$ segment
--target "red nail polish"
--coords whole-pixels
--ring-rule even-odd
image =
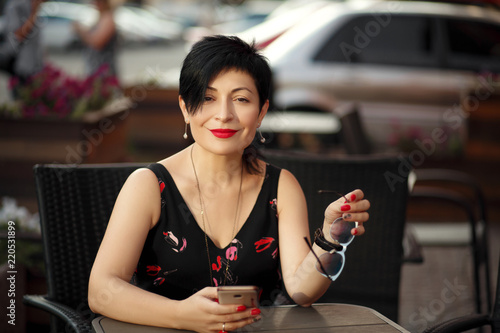
[[[358,234],[358,230],[357,229],[353,229],[353,235],[357,235]]]
[[[341,211],[347,211],[351,209],[350,205],[346,204],[346,205],[341,206]]]
[[[239,312],[245,311],[246,310],[246,306],[238,306],[236,310]]]
[[[214,299],[215,302],[218,303],[219,303],[219,300],[218,299]]]
[[[355,194],[351,194],[350,201],[351,199],[351,203],[352,202],[356,200],[356,195]]]
[[[261,312],[261,310],[259,309],[252,309],[251,314],[252,315],[259,315]]]
[[[218,332],[220,333],[226,333],[226,332],[221,330],[221,331]]]

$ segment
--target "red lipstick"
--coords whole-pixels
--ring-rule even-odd
[[[218,138],[229,138],[233,136],[237,131],[236,130],[228,129],[212,129],[214,130],[210,130],[214,136],[215,136]]]

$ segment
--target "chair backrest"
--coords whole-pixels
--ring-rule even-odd
[[[342,127],[341,130],[341,135],[346,153],[351,154],[368,154],[372,153],[372,145],[367,135],[361,118],[359,114],[358,106],[354,104],[341,107],[334,110],[335,114],[339,115],[339,119]]]
[[[491,317],[492,327],[494,333],[500,333],[500,255],[499,258],[497,275],[497,279],[495,296],[492,313]]]
[[[406,214],[406,205],[408,194],[408,183],[409,165],[404,157],[377,155],[332,157],[299,153],[288,153],[272,151],[263,151],[266,160],[275,165],[286,169],[294,174],[303,188],[307,200],[311,237],[314,230],[322,225],[326,206],[339,197],[331,195],[317,193],[319,189],[334,190],[341,193],[347,193],[357,188],[362,189],[371,204],[369,221],[365,225],[366,233],[352,242],[346,250],[346,263],[343,272],[319,301],[326,302],[348,303],[367,306],[376,310],[394,321],[398,321],[399,291],[403,250],[402,245]]]
[[[87,299],[89,275],[99,246],[104,234],[109,218],[117,196],[128,175],[144,164],[104,164],[102,165],[35,165],[34,170],[44,250],[48,292],[48,298],[66,305],[74,309],[85,311],[88,307]]]

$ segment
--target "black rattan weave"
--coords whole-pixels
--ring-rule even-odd
[[[454,318],[432,326],[424,330],[424,333],[453,333],[468,332],[472,329],[480,329],[479,332],[483,332],[482,328],[488,328],[487,332],[500,333],[500,260],[499,258],[498,267],[497,280],[495,298],[491,313],[473,314]]]
[[[334,195],[318,194],[318,190],[325,189],[346,193],[358,188],[362,189],[371,204],[369,221],[365,224],[366,232],[364,236],[355,239],[346,250],[346,263],[341,275],[331,286],[320,302],[348,303],[367,306],[376,310],[394,321],[398,321],[398,312],[400,277],[403,253],[402,242],[406,216],[406,206],[408,194],[408,164],[404,157],[375,155],[334,157],[296,153],[287,153],[268,151],[264,153],[267,161],[290,171],[294,174],[302,186],[307,200],[311,235],[315,229],[322,225],[326,206],[339,197]]]
[[[110,164],[105,165],[36,165],[34,169],[45,259],[48,294],[42,298],[38,296],[25,296],[25,303],[44,309],[62,320],[53,320],[51,330],[61,332],[61,328],[66,332],[70,326],[74,332],[91,332],[90,321],[94,315],[89,309],[87,299],[89,276],[94,259],[103,236],[116,198],[128,175],[143,164]]]

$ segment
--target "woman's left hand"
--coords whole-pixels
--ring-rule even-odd
[[[369,217],[367,210],[370,208],[370,202],[366,199],[364,199],[364,194],[360,189],[356,189],[335,201],[330,204],[325,211],[325,218],[323,226],[323,231],[325,235],[329,235],[329,229],[334,220],[342,216],[347,221],[354,221],[358,222],[358,226],[350,231],[352,234],[357,236],[362,235],[365,231],[363,223],[367,221]]]

